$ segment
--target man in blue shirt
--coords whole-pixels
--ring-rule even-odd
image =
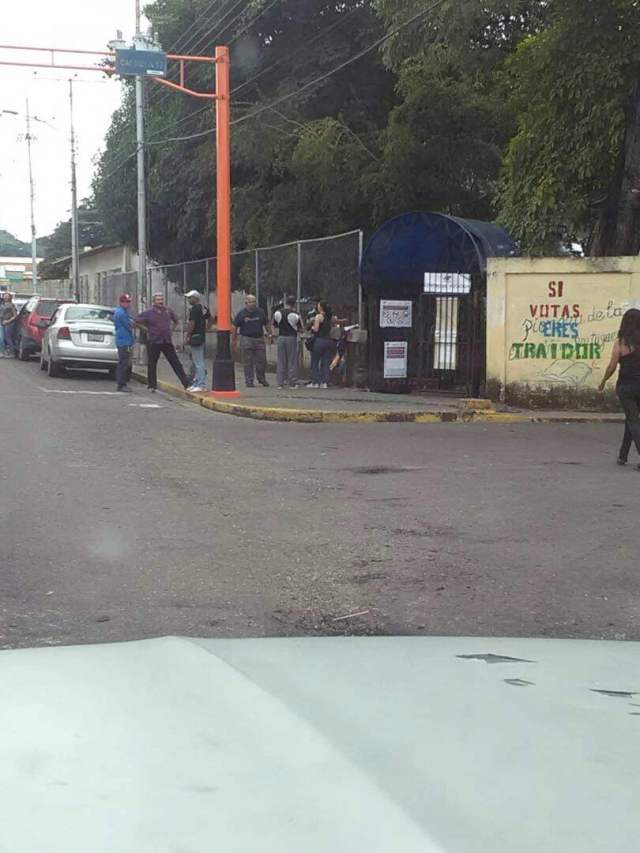
[[[119,306],[115,309],[113,319],[115,330],[116,344],[118,352],[118,363],[116,371],[117,391],[122,392],[130,392],[131,390],[128,384],[132,373],[131,360],[131,354],[135,339],[133,331],[134,322],[128,312],[131,302],[131,295],[124,293],[119,298]]]

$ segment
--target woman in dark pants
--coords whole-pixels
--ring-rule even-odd
[[[314,337],[314,342],[311,354],[311,383],[306,387],[327,389],[330,382],[330,365],[336,350],[336,344],[331,338],[332,310],[328,302],[321,301],[317,302],[317,312],[310,327]]]
[[[610,361],[598,390],[603,391],[607,382],[619,365],[619,372],[616,390],[626,417],[625,430],[617,461],[619,465],[626,465],[632,441],[640,455],[640,309],[629,309],[623,316],[617,339],[614,344]]]

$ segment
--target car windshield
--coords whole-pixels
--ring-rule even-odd
[[[65,316],[66,321],[88,320],[109,321],[113,320],[113,309],[101,306],[73,306],[67,309]]]
[[[34,308],[30,309],[36,311],[37,315],[43,318],[51,318],[59,306],[60,303],[54,300],[40,300]]]

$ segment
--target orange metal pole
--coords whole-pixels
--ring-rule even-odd
[[[230,55],[228,46],[216,47],[215,55],[216,63],[216,170],[217,192],[217,325],[218,331],[216,356],[213,372],[213,392],[228,395],[237,395],[235,388],[235,373],[230,344],[231,318],[231,161],[230,138]]]
[[[218,328],[224,331],[231,331],[231,269],[230,265],[231,241],[231,187],[230,164],[230,104],[229,49],[225,47],[216,47],[216,64],[216,107],[217,147],[216,166],[217,188],[217,298]]]

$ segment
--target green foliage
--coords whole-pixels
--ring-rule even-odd
[[[544,31],[520,44],[509,64],[510,99],[518,116],[518,130],[510,142],[505,159],[503,207],[503,220],[527,252],[540,253],[556,250],[559,243],[575,240],[590,242],[590,237],[601,215],[617,218],[620,201],[620,169],[624,159],[625,137],[629,126],[628,103],[638,79],[639,10],[635,0],[564,0],[550,4],[548,24]],[[631,249],[614,238],[596,247],[601,254],[625,253]]]
[[[31,244],[20,241],[17,237],[5,230],[0,230],[0,256],[11,257],[31,257]]]
[[[43,278],[61,278],[67,274],[71,252],[71,220],[67,219],[58,223],[51,235],[38,239],[38,250],[43,259],[38,268],[39,275]],[[99,219],[99,214],[93,201],[85,200],[78,205],[78,224],[79,246],[80,250],[85,247],[93,247],[110,242],[108,233]]]
[[[165,47],[204,54],[219,42],[232,43],[233,130],[233,241],[237,250],[356,228],[373,229],[385,218],[407,209],[428,209],[493,220],[498,214],[527,251],[554,251],[571,240],[586,240],[590,251],[639,251],[640,225],[632,208],[640,188],[639,19],[636,0],[448,0],[356,61],[309,89],[306,83],[329,72],[426,7],[423,0],[249,0],[224,18],[209,0],[157,0],[145,9]],[[212,111],[188,96],[168,92],[149,80],[146,119],[150,254],[163,263],[215,254],[215,159]],[[137,229],[134,98],[131,82],[123,84],[123,103],[115,114],[95,176],[94,192],[101,218],[114,238],[135,245]],[[197,89],[213,88],[211,67],[189,67],[187,83]],[[261,106],[267,108],[254,118],[243,119]],[[299,93],[275,105],[277,98]]]

